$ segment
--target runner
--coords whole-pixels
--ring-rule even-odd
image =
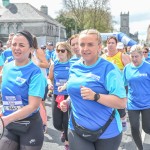
[[[12,45],[11,47],[14,58],[14,60],[4,65],[2,75],[2,94],[3,110],[3,114],[2,118],[4,122],[5,127],[4,135],[0,141],[0,150],[16,150],[20,149],[33,150],[41,150],[43,143],[44,137],[41,116],[40,118],[39,109],[40,103],[44,95],[46,83],[46,81],[39,67],[36,66],[29,58],[31,51],[31,47],[33,47],[33,39],[31,34],[27,31],[21,31],[16,33],[12,40]]]

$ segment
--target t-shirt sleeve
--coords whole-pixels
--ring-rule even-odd
[[[46,79],[42,73],[38,74],[35,74],[31,79],[29,86],[29,93],[27,93],[31,96],[35,96],[43,98],[44,97],[46,84],[47,84]]]
[[[117,69],[114,69],[112,70],[107,74],[106,79],[106,88],[109,92],[109,94],[114,95],[115,95],[121,98],[125,98],[126,97],[126,93],[124,85],[121,74],[120,73]]]
[[[123,76],[122,76],[124,84],[124,86],[127,86],[128,84],[126,77],[126,68],[124,68],[123,72]]]

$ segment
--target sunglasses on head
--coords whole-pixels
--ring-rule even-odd
[[[62,52],[60,53],[65,53],[66,50],[64,49],[56,49],[57,54],[58,53]]]

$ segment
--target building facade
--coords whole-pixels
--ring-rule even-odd
[[[138,32],[137,32],[133,34],[130,33],[130,29],[129,24],[130,20],[129,22],[129,12],[127,13],[122,13],[121,11],[120,18],[120,32],[123,32],[124,33],[132,39],[136,41],[137,42],[139,42],[138,37]]]
[[[65,26],[64,26],[48,15],[48,7],[46,6],[41,6],[40,10],[38,10],[34,7],[31,5],[27,3],[11,3],[6,6],[7,7],[0,6],[0,41],[1,39],[4,43],[7,41],[9,33],[13,32],[15,33],[20,30],[27,30],[29,31],[37,37],[38,42],[39,46],[42,45],[46,44],[46,42],[51,41],[52,41],[55,43],[59,41],[65,41],[66,39],[66,33]]]

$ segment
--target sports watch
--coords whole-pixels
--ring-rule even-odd
[[[99,100],[100,96],[100,94],[96,93],[94,96],[94,101],[97,102]]]

